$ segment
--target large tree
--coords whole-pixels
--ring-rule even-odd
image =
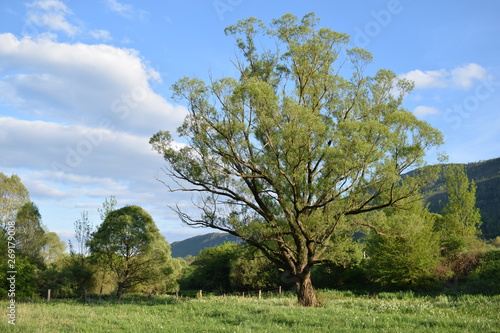
[[[170,254],[170,247],[159,231],[150,215],[139,206],[126,206],[110,212],[108,212],[104,221],[93,234],[89,244],[92,255],[99,257],[101,262],[108,266],[115,276],[117,287],[117,295],[120,299],[124,290],[142,284],[146,284],[169,264]]]
[[[176,186],[169,185],[169,190],[199,193],[200,217],[176,207],[179,217],[188,225],[215,228],[237,236],[256,247],[285,271],[296,283],[299,303],[306,306],[319,305],[310,278],[311,267],[327,260],[332,247],[330,242],[341,224],[358,223],[353,216],[398,204],[416,192],[422,183],[422,179],[406,177],[402,183],[401,175],[410,169],[424,164],[423,158],[427,150],[442,143],[441,133],[402,107],[403,98],[412,88],[412,83],[398,78],[391,70],[380,70],[373,76],[366,75],[365,70],[372,59],[371,53],[359,48],[348,48],[349,36],[319,26],[315,14],[308,14],[301,20],[287,13],[267,27],[259,20],[251,18],[226,28],[226,34],[234,36],[242,56],[233,62],[240,73],[239,79],[228,77],[206,83],[197,78],[183,78],[174,85],[174,97],[187,102],[189,113],[177,131],[185,145],[176,144],[169,132],[159,131],[149,141],[168,163],[164,170],[175,182]]]

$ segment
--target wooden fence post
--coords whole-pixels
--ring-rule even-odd
[[[48,289],[47,298],[47,302],[50,302],[51,296],[51,289]]]
[[[279,294],[283,293],[282,292],[282,288],[283,287],[279,286]]]
[[[178,300],[178,291],[176,291],[176,298],[174,299]]]
[[[259,289],[258,295],[258,299],[261,299],[262,293],[261,289],[260,291]]]
[[[199,290],[199,298],[202,298],[202,290]]]

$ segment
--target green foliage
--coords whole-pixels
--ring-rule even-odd
[[[434,278],[435,271],[440,261],[439,252],[439,235],[434,232],[435,216],[427,211],[419,202],[414,202],[412,209],[400,210],[389,210],[372,215],[372,219],[376,219],[377,232],[373,232],[367,242],[366,250],[369,257],[366,263],[369,276],[375,282],[383,286],[398,287],[412,287],[424,285]]]
[[[41,256],[47,265],[56,261],[65,254],[66,249],[66,245],[59,237],[56,232],[46,232],[44,236],[44,245],[41,250]]]
[[[15,237],[16,239],[16,256],[23,256],[35,264],[43,265],[42,251],[46,244],[47,239],[45,235],[45,231],[42,225],[41,219],[41,215],[35,203],[30,202],[23,205],[17,212],[15,225],[16,233]]]
[[[115,197],[116,196],[110,196],[109,200],[107,199],[106,198],[100,210],[98,207],[98,211],[100,215],[101,221],[104,221],[110,213],[116,209],[117,201]]]
[[[280,279],[281,275],[277,266],[266,257],[258,250],[251,247],[247,246],[242,248],[237,258],[231,262],[230,274],[229,277],[231,286],[233,290],[246,291],[266,290],[267,289],[277,288],[281,281]]]
[[[199,289],[222,293],[231,291],[231,283],[229,277],[230,275],[232,262],[237,258],[240,251],[240,246],[233,242],[227,242],[219,246],[205,249],[201,251],[188,268],[184,272],[184,277],[181,286],[184,289]]]
[[[10,222],[14,222],[18,211],[23,205],[30,202],[29,192],[22,183],[20,178],[16,175],[12,175],[8,177],[4,174],[0,172],[0,227],[5,227],[6,223]]]
[[[109,213],[104,221],[99,227],[97,231],[92,234],[92,238],[89,243],[92,255],[105,265],[114,273],[118,289],[117,294],[120,298],[125,289],[141,285],[146,285],[152,281],[164,275],[170,259],[170,247],[156,226],[151,216],[140,207],[136,206],[126,206]]]
[[[93,273],[88,264],[83,264],[81,258],[77,255],[71,255],[65,254],[65,255],[58,257],[58,259],[48,265],[46,269],[41,274],[41,280],[44,289],[51,289],[51,294],[53,298],[82,297],[85,289],[90,289]]]
[[[497,208],[500,204],[500,158],[460,165],[458,167],[464,167],[466,173],[470,181],[476,183],[476,207],[480,209],[482,223],[480,227],[485,238],[491,239],[500,235],[500,212]],[[452,164],[445,164],[440,166],[443,169],[438,180],[428,188],[428,196],[427,201],[430,205],[430,210],[437,213],[441,212],[448,202],[448,196],[446,193],[446,183],[444,179],[448,169],[457,167]]]
[[[40,274],[41,272],[39,268],[27,258],[20,256],[16,256],[15,263],[15,268],[17,272],[15,275],[15,300],[32,299],[38,296],[39,288],[43,287],[40,283]],[[0,298],[7,298],[7,293],[9,289],[9,281],[6,279],[11,275],[6,272],[11,270],[7,264],[7,260],[3,260],[0,264]]]
[[[453,165],[445,170],[445,179],[448,198],[448,204],[443,208],[442,217],[437,225],[437,229],[441,232],[442,237],[441,242],[445,256],[450,256],[470,248],[480,233],[481,217],[479,211],[476,207],[476,186],[474,182],[469,180],[462,165]]]
[[[479,263],[475,269],[467,276],[467,279],[461,289],[466,291],[487,294],[495,294],[500,295],[500,250],[491,250],[479,259]]]
[[[497,236],[496,238],[492,240],[491,244],[496,248],[500,248],[500,236]]]
[[[253,17],[226,28],[226,34],[233,36],[243,57],[236,64],[240,78],[224,78],[206,83],[199,79],[183,78],[173,85],[174,97],[187,103],[189,113],[177,132],[186,143],[180,149],[169,132],[161,131],[151,137],[150,144],[167,162],[166,173],[183,187],[170,190],[195,191],[201,195],[200,217],[193,217],[177,209],[179,217],[189,225],[215,228],[238,236],[257,248],[297,279],[299,295],[305,305],[318,305],[310,281],[310,270],[316,264],[326,260],[335,234],[344,230],[340,225],[348,221],[347,217],[393,206],[417,191],[425,179],[406,179],[407,186],[399,186],[402,174],[411,168],[423,165],[426,151],[443,143],[441,133],[402,107],[404,96],[411,91],[413,84],[400,78],[392,71],[380,70],[373,76],[367,76],[364,71],[372,60],[371,53],[359,48],[348,49],[349,36],[318,26],[319,20],[311,13],[300,19],[289,13],[275,20],[268,26]],[[273,49],[267,49],[266,45],[280,45]]]

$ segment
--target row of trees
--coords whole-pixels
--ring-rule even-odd
[[[85,211],[74,224],[76,243],[69,242],[69,253],[57,234],[47,231],[41,222],[41,216],[35,204],[30,201],[28,192],[17,176],[8,177],[0,173],[2,181],[0,189],[2,201],[2,248],[7,248],[6,235],[8,221],[14,221],[16,226],[16,264],[20,289],[18,296],[33,297],[49,288],[55,297],[80,297],[85,289],[94,294],[115,294],[120,298],[124,291],[158,293],[200,289],[222,293],[234,291],[252,291],[294,286],[296,279],[291,272],[284,270],[266,256],[261,250],[250,244],[226,243],[220,246],[204,250],[196,258],[172,259],[169,245],[159,231],[150,215],[139,206],[127,206],[117,209],[115,198],[106,199],[99,211],[102,223],[95,229]],[[446,168],[445,178],[449,200],[441,215],[430,213],[418,198],[408,198],[404,209],[388,208],[370,213],[352,220],[329,244],[328,262],[312,270],[312,279],[317,286],[358,288],[362,285],[378,285],[384,287],[406,288],[423,287],[446,281],[456,282],[467,274],[475,265],[484,245],[479,239],[480,214],[475,207],[475,184],[468,180],[462,167],[455,166]],[[1,274],[6,274],[7,250],[3,257]]]
[[[60,240],[56,233],[48,231],[42,223],[41,215],[35,203],[30,201],[29,193],[17,175],[9,177],[0,172],[0,231],[0,245],[3,259],[0,264],[0,275],[2,286],[7,283],[5,277],[10,254],[15,261],[17,288],[16,293],[18,297],[34,297],[51,288],[54,297],[63,296],[69,297],[82,295],[84,290],[94,293],[116,293],[119,298],[125,290],[141,292],[156,293],[176,290],[182,261],[172,259],[169,245],[156,226],[151,216],[139,206],[126,206],[117,210],[115,198],[106,199],[100,212],[102,223],[95,229],[89,220],[87,212],[83,212],[80,219],[74,222],[76,244],[69,242],[69,253],[66,252],[66,244]],[[15,251],[8,251],[8,225],[15,231]],[[6,297],[7,288],[3,288],[0,297]]]

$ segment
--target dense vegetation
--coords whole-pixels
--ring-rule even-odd
[[[17,284],[22,287],[16,291],[16,299],[33,299],[46,296],[47,289],[51,289],[53,298],[63,297],[82,298],[85,289],[89,295],[120,295],[125,292],[155,294],[203,290],[219,294],[264,291],[291,290],[294,286],[294,279],[255,247],[244,243],[227,242],[219,246],[204,249],[196,257],[172,258],[169,245],[159,233],[149,214],[135,205],[117,209],[115,198],[106,199],[100,212],[103,223],[96,229],[88,219],[86,211],[75,223],[77,244],[69,244],[70,252],[66,253],[66,246],[55,234],[44,227],[36,204],[30,201],[29,194],[17,176],[2,176],[2,238],[3,258],[0,273],[2,280],[1,298],[7,298],[6,272],[8,259],[7,242],[9,225],[15,224],[17,241],[16,254]],[[440,214],[430,213],[420,200],[415,200],[404,210],[390,208],[369,214],[359,223],[375,225],[377,229],[355,226],[346,229],[334,240],[335,248],[328,262],[312,270],[312,281],[316,287],[364,291],[401,290],[468,292],[490,294],[500,293],[500,252],[493,250],[500,247],[500,237],[487,242],[480,240],[480,211],[474,208],[474,183],[469,181],[460,167],[449,168],[442,185],[447,193],[454,193]]]
[[[464,164],[465,171],[469,179],[475,182],[477,187],[476,194],[476,207],[480,210],[482,222],[481,228],[483,236],[488,239],[492,239],[500,235],[500,158],[472,163]],[[439,213],[447,203],[448,201],[444,184],[444,174],[448,168],[453,166],[448,164],[439,166],[441,167],[440,177],[428,188],[428,197],[427,201],[430,205],[429,210],[433,212]]]

